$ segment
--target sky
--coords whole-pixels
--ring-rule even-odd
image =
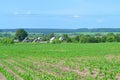
[[[69,29],[88,28],[120,28],[120,0],[1,0],[0,5],[0,29],[7,29],[26,28],[47,28],[64,29]]]

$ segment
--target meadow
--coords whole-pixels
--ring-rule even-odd
[[[16,43],[18,44],[6,45],[0,45],[0,80],[120,80],[120,43],[88,43],[84,44],[78,43],[70,43],[54,44],[50,44],[22,43]]]

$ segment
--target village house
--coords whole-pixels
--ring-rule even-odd
[[[55,37],[53,37],[50,39],[50,43],[54,42],[55,41]]]

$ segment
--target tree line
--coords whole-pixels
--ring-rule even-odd
[[[44,33],[42,37],[43,41],[48,41],[49,43],[49,40],[53,37],[55,37],[55,41],[54,39],[53,43],[98,43],[113,42],[120,42],[120,34],[109,33],[105,35],[98,34],[92,35],[90,35],[86,34],[88,35],[82,34],[74,36],[69,36],[68,34],[56,35],[53,33],[46,35]],[[16,39],[20,41],[18,42],[22,42],[22,40],[23,40],[27,37],[28,37],[29,34],[23,29],[18,29],[15,34],[15,35],[13,39],[9,38],[0,39],[0,43],[5,43],[3,44],[11,43],[9,44],[14,43],[15,38]],[[64,38],[62,39],[64,40],[59,40],[60,37]]]
[[[120,34],[109,33],[105,35],[87,35],[83,34],[71,37],[66,34],[63,34],[64,40],[63,42],[72,43],[99,43],[112,42],[120,42]],[[57,42],[56,41],[56,43],[57,43]]]

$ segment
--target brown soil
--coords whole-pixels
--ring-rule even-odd
[[[95,78],[99,72],[98,69],[94,69],[92,72],[91,76]]]
[[[0,74],[0,80],[7,80],[1,72]]]
[[[61,70],[69,72],[73,72],[81,76],[81,77],[85,77],[85,76],[89,75],[89,70],[88,69],[84,69],[84,71],[81,71],[77,69],[72,69],[68,67],[63,67],[62,65],[62,67],[58,65],[51,65]]]
[[[119,73],[116,77],[116,80],[120,80],[120,75]]]

